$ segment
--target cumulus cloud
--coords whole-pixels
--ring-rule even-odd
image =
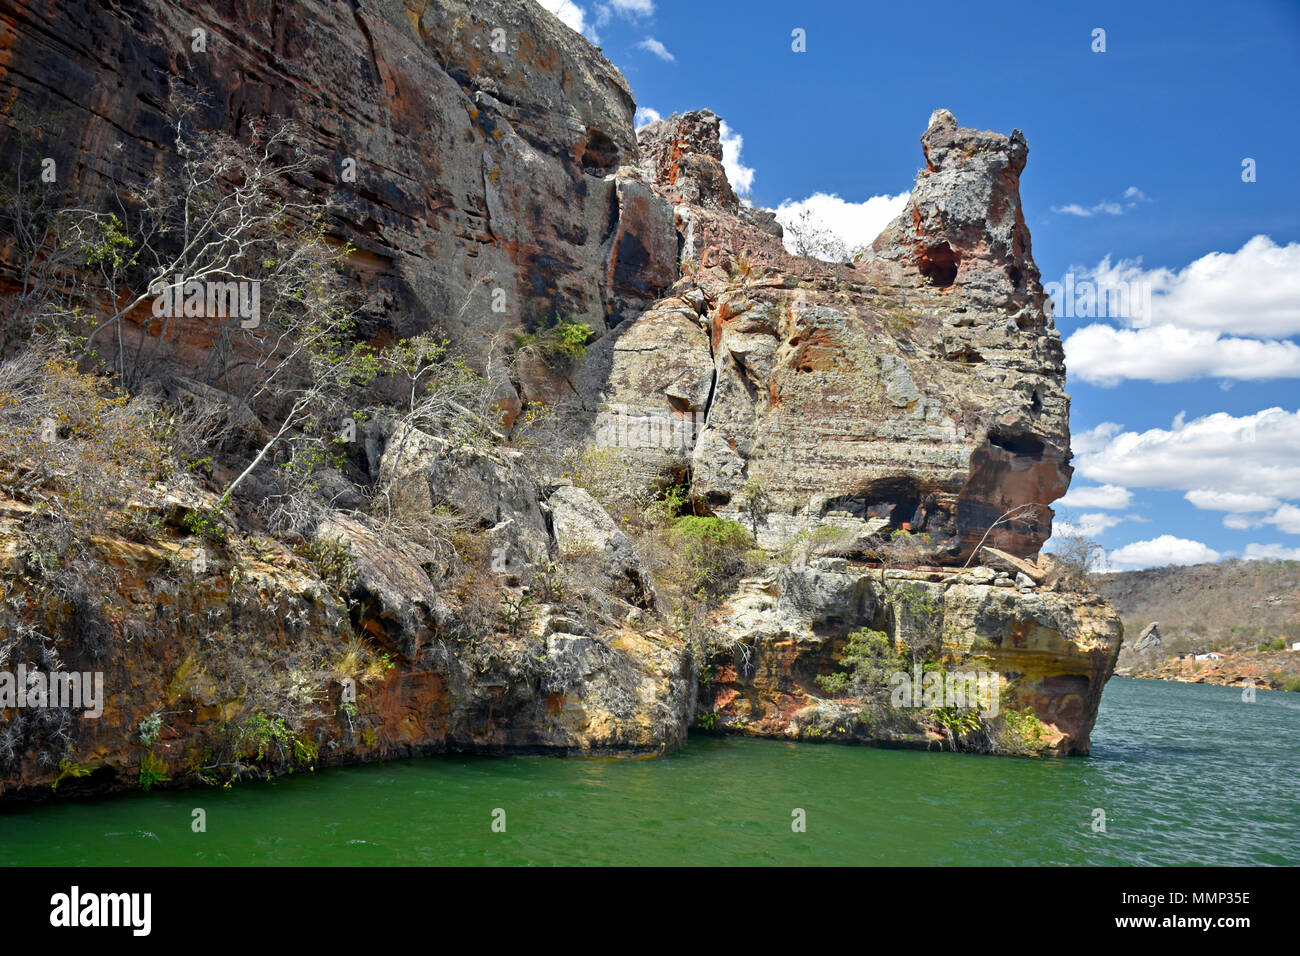
[[[723,154],[723,166],[730,184],[738,196],[746,196],[750,193],[756,170],[743,164],[740,157],[743,146],[743,137],[724,121],[720,122],[719,133]]]
[[[623,16],[636,17],[645,17],[653,15],[655,11],[655,5],[653,0],[610,0],[606,7]]]
[[[1244,530],[1270,524],[1289,534],[1300,534],[1300,507],[1279,501],[1275,496],[1256,493],[1197,489],[1186,493],[1185,498],[1199,509],[1231,512],[1223,520],[1224,527],[1235,530]],[[1300,493],[1299,488],[1292,493]],[[1273,512],[1264,516],[1267,511]]]
[[[1210,502],[1205,493],[1217,493],[1223,503],[1229,494],[1250,494],[1282,500],[1296,497],[1300,484],[1300,411],[1291,412],[1275,407],[1242,417],[1219,412],[1184,423],[1171,430],[1155,429],[1139,432],[1117,430],[1110,423],[1083,434],[1075,464],[1079,473],[1089,480],[1129,487],[1197,492],[1201,501]]]
[[[1165,268],[1144,270],[1140,260],[1123,260],[1112,265],[1107,257],[1092,272],[1099,285],[1149,283],[1152,289],[1152,313],[1149,318],[1136,316],[1133,325],[1164,325],[1225,332],[1254,337],[1279,338],[1300,334],[1300,241],[1279,247],[1266,235],[1256,235],[1235,252],[1211,252],[1178,271]]]
[[[1233,530],[1246,530],[1261,526],[1262,522],[1256,517],[1252,517],[1247,514],[1229,514],[1223,518],[1222,523],[1224,527]]]
[[[1300,560],[1300,547],[1290,548],[1277,544],[1265,544],[1251,543],[1246,546],[1244,556],[1246,560],[1262,560],[1266,559],[1281,560]]]
[[[1165,382],[1211,377],[1229,379],[1300,378],[1300,346],[1287,338],[1300,334],[1300,242],[1279,246],[1266,236],[1256,235],[1235,252],[1206,254],[1180,270],[1143,268],[1140,260],[1102,261],[1093,269],[1071,269],[1072,281],[1094,287],[1099,308],[1107,295],[1144,305],[1114,311],[1108,316],[1120,324],[1093,323],[1078,330],[1066,340],[1067,365],[1071,373],[1097,385],[1111,386],[1126,378]],[[1058,314],[1092,317],[1086,295],[1077,303],[1058,303]]]
[[[586,20],[586,10],[571,0],[538,0],[541,6],[553,13],[563,22],[573,30],[584,35],[593,43],[599,43],[598,37],[593,26],[589,25]]]
[[[659,41],[653,37],[647,37],[636,45],[642,49],[646,50],[666,62],[671,62],[675,61],[675,56]]]
[[[1166,325],[1137,329],[1118,329],[1106,324],[1091,324],[1071,334],[1065,342],[1066,362],[1069,373],[1091,384],[1111,388],[1126,379],[1167,383],[1206,378],[1249,380],[1300,377],[1300,347],[1290,341],[1263,341],[1221,335],[1217,332],[1192,330]]]
[[[1085,513],[1072,520],[1059,518],[1053,520],[1053,536],[1067,537],[1080,536],[1087,538],[1095,538],[1101,535],[1109,529],[1121,523],[1125,519],[1119,516],[1107,514],[1102,512]]]
[[[1119,509],[1127,508],[1131,502],[1132,494],[1128,489],[1117,485],[1102,485],[1087,487],[1079,486],[1071,487],[1066,496],[1057,503],[1061,506],[1071,508],[1086,508]]]
[[[609,23],[616,14],[626,20],[638,22],[655,14],[655,5],[653,0],[610,0],[596,5],[596,27],[603,27]]]
[[[1277,498],[1266,495],[1229,491],[1218,491],[1207,489],[1195,489],[1187,492],[1184,497],[1198,509],[1241,513],[1260,512],[1276,507],[1279,503]]]
[[[1150,540],[1135,542],[1112,551],[1108,555],[1110,565],[1121,570],[1170,565],[1187,565],[1219,561],[1224,555],[1201,542],[1164,534]]]
[[[1300,534],[1300,507],[1290,504],[1283,504],[1271,515],[1263,519],[1265,523],[1274,525],[1280,530],[1289,534]]]
[[[648,107],[638,107],[634,115],[634,127],[638,131],[645,126],[651,123],[661,121],[662,115],[657,111]]]
[[[851,202],[837,195],[819,192],[800,200],[785,199],[776,210],[777,219],[786,228],[785,247],[790,253],[796,253],[794,228],[803,214],[808,213],[807,221],[828,232],[841,242],[845,250],[850,252],[862,246],[869,245],[902,210],[910,194],[906,191],[896,195],[877,195],[860,202]]]
[[[1104,422],[1090,429],[1075,433],[1071,436],[1071,445],[1075,455],[1081,455],[1099,450],[1106,447],[1114,436],[1123,431],[1123,426],[1117,423],[1109,422]]]

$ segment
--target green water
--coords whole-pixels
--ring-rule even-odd
[[[542,757],[443,757],[323,771],[232,788],[130,794],[94,801],[58,802],[0,811],[0,865],[709,864],[973,864],[1300,864],[1300,695],[1261,691],[1255,704],[1243,703],[1238,689],[1115,678],[1106,689],[1090,758],[1033,760],[694,736],[682,753],[658,760],[579,760]],[[206,810],[207,832],[191,832],[191,810]],[[792,832],[792,810],[806,811],[806,832]],[[1094,808],[1106,811],[1106,832],[1093,832]],[[492,832],[493,810],[505,810],[505,832]]]

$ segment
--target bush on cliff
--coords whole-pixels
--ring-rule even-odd
[[[876,702],[888,701],[891,674],[906,669],[908,661],[896,649],[893,641],[886,632],[864,627],[849,633],[840,662],[842,670],[816,677],[817,684],[832,695],[845,695]]]
[[[683,583],[687,591],[692,594],[703,591],[720,596],[726,593],[726,586],[746,569],[753,542],[749,531],[737,522],[715,517],[682,516],[676,519],[671,526],[669,538],[680,556],[684,576]]]
[[[550,324],[534,332],[516,338],[516,350],[521,353],[535,353],[550,364],[571,364],[579,360],[585,355],[588,343],[595,332],[588,324],[568,317],[556,315]]]

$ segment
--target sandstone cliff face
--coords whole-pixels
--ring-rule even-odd
[[[202,119],[210,128],[240,134],[250,122],[281,116],[295,121],[315,168],[303,186],[338,205],[330,229],[357,248],[350,265],[369,299],[367,332],[379,340],[438,327],[473,354],[482,355],[494,333],[534,327],[559,313],[586,322],[598,331],[674,281],[676,245],[668,205],[637,182],[615,182],[614,170],[637,159],[632,97],[624,78],[587,42],[534,2],[391,0],[211,3],[194,0],[145,0],[118,5],[19,2],[0,8],[0,84],[6,92],[2,108],[16,129],[22,116],[40,118],[43,154],[56,158],[61,184],[89,197],[145,181],[158,170],[171,141],[164,113],[170,92],[187,87],[208,93]],[[172,329],[182,364],[191,363],[211,344],[211,323],[181,322]],[[19,144],[8,135],[0,145],[0,161],[12,166]],[[547,397],[549,376],[538,368],[532,398]],[[205,50],[194,50],[193,30],[204,30]]]
[[[836,266],[786,256],[777,231],[738,205],[722,174],[716,117],[704,111],[646,126],[640,133],[645,177],[675,203],[684,275],[661,301],[597,345],[605,364],[593,363],[583,384],[596,413],[595,442],[617,448],[645,472],[690,470],[692,491],[715,513],[736,518],[741,489],[755,479],[773,499],[772,513],[758,535],[764,546],[780,546],[796,534],[828,521],[869,531],[902,529],[929,535],[935,561],[962,562],[983,535],[1008,510],[1036,502],[1038,510],[994,529],[987,542],[1021,555],[1035,553],[1050,532],[1050,503],[1065,492],[1070,477],[1068,415],[1061,342],[1047,314],[1019,204],[1018,179],[1027,151],[1023,138],[961,129],[946,111],[937,112],[922,140],[928,163],[905,210],[854,266]]]
[[[723,625],[743,646],[714,660],[711,683],[699,702],[708,724],[717,731],[808,740],[861,740],[896,746],[944,746],[941,737],[923,721],[907,721],[908,706],[875,706],[827,692],[816,680],[839,667],[849,633],[861,626],[886,631],[901,647],[933,647],[971,673],[996,674],[997,691],[984,709],[993,717],[1011,712],[1034,716],[1039,724],[1020,722],[1009,739],[984,745],[1063,754],[1087,753],[1103,687],[1113,671],[1123,631],[1117,616],[1099,598],[1065,595],[1013,582],[984,568],[962,573],[857,570],[842,560],[821,561],[820,566],[778,570],[744,582],[727,607]]]
[[[0,81],[5,103],[42,118],[65,184],[90,197],[149,178],[167,145],[164,103],[181,80],[212,92],[203,120],[230,133],[275,113],[297,120],[318,167],[302,186],[339,204],[330,229],[357,248],[349,268],[370,299],[361,331],[373,342],[439,328],[480,364],[497,333],[531,329],[558,313],[589,324],[599,336],[571,370],[524,362],[498,383],[508,428],[523,400],[561,404],[586,442],[625,458],[643,481],[683,477],[700,511],[740,519],[742,489],[755,479],[772,502],[756,529],[759,544],[774,550],[825,524],[864,540],[900,529],[926,535],[929,562],[959,565],[1004,511],[1035,502],[1042,509],[996,528],[985,543],[1031,556],[1050,533],[1050,504],[1069,484],[1068,406],[1059,338],[1047,315],[1018,199],[1025,140],[965,129],[940,110],[921,139],[927,163],[907,208],[856,264],[833,265],[787,255],[772,215],[741,205],[724,174],[717,116],[701,110],[632,132],[633,99],[622,76],[587,43],[532,2],[381,1],[220,4],[145,0],[122,9],[27,3],[0,6]],[[30,662],[106,672],[106,714],[70,729],[55,715],[5,714],[0,792],[33,791],[59,779],[64,759],[90,773],[60,790],[134,785],[147,752],[173,779],[208,768],[248,709],[254,676],[311,711],[300,738],[319,764],[449,750],[662,753],[680,745],[699,708],[718,730],[787,737],[935,744],[932,732],[896,732],[861,718],[862,705],[829,697],[815,680],[834,671],[853,627],[901,628],[954,656],[986,658],[1044,725],[1046,749],[1082,753],[1119,645],[1119,623],[1104,605],[979,575],[886,573],[857,564],[775,569],[729,595],[711,623],[735,648],[708,660],[667,622],[651,573],[627,535],[588,493],[561,480],[538,481],[517,449],[472,454],[416,429],[368,434],[371,479],[392,485],[391,514],[407,527],[431,526],[453,501],[472,545],[493,555],[483,585],[533,601],[527,620],[474,622],[473,591],[453,587],[439,553],[340,515],[322,523],[314,545],[343,548],[351,576],[342,582],[277,541],[233,526],[223,544],[205,544],[175,519],[202,502],[172,502],[164,535],[148,543],[101,535],[91,548],[106,573],[98,618],[32,576],[29,504],[5,498],[0,507],[0,667]],[[545,593],[548,567],[580,559],[618,608],[597,624],[575,618]],[[184,320],[173,326],[172,359],[183,365],[203,357],[212,331]],[[914,621],[897,595],[904,583],[940,615]],[[19,622],[34,608],[48,620],[54,643],[36,640]],[[341,679],[365,671],[361,696],[347,708]],[[141,721],[166,714],[156,741],[142,739]],[[256,741],[242,741],[232,757],[256,765]],[[199,547],[210,548],[205,571],[188,570]],[[191,30],[206,30],[207,51],[192,49]]]
[[[103,674],[103,715],[93,717],[51,706],[4,709],[0,727],[0,796],[42,796],[56,783],[60,793],[88,793],[139,786],[144,765],[180,784],[221,780],[236,762],[253,774],[452,751],[602,754],[662,754],[682,746],[695,704],[694,666],[682,640],[658,628],[625,626],[597,631],[539,601],[518,633],[468,640],[462,637],[464,605],[453,595],[438,595],[418,551],[378,537],[343,518],[320,532],[346,545],[355,577],[341,589],[323,580],[319,568],[272,538],[236,534],[217,544],[173,528],[149,544],[108,536],[95,539],[89,560],[100,566],[98,603],[55,591],[31,569],[31,506],[0,498],[0,670]],[[267,724],[292,714],[304,719],[290,736],[266,732]],[[44,627],[25,627],[35,606]],[[145,732],[152,714],[160,721],[154,739]],[[364,640],[369,666],[358,656],[358,637]],[[502,471],[503,466],[480,462],[483,472]],[[554,545],[542,533],[543,554]]]

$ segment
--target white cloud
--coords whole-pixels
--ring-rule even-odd
[[[1134,208],[1141,202],[1147,202],[1151,201],[1142,190],[1135,186],[1130,186],[1124,192],[1122,197],[1124,201],[1104,200],[1088,207],[1075,203],[1051,207],[1053,212],[1087,218],[1099,214],[1103,214],[1115,216],[1122,215],[1126,208]]]
[[[1104,422],[1091,429],[1073,434],[1071,438],[1072,449],[1077,456],[1097,451],[1106,447],[1113,436],[1123,431],[1123,426],[1117,423],[1109,422]]]
[[[605,27],[616,14],[625,19],[638,22],[644,18],[653,16],[655,9],[654,0],[609,0],[609,2],[598,4],[596,8],[596,27]]]
[[[1227,514],[1222,520],[1223,527],[1233,530],[1246,530],[1261,526],[1262,521],[1257,518],[1253,518],[1246,514]]]
[[[586,36],[593,43],[599,42],[595,29],[586,23],[586,10],[571,0],[537,0],[543,7],[555,15],[564,23],[575,31]]]
[[[655,11],[654,0],[610,0],[608,6],[621,15],[632,17],[644,17],[653,15]]]
[[[1218,491],[1207,489],[1195,489],[1187,492],[1184,497],[1198,509],[1240,513],[1261,512],[1278,506],[1279,502],[1277,498],[1266,495],[1228,491]]]
[[[1123,486],[1197,492],[1205,502],[1204,493],[1217,493],[1221,496],[1250,494],[1282,500],[1296,498],[1300,490],[1300,411],[1289,412],[1281,408],[1272,408],[1238,418],[1226,413],[1217,413],[1190,421],[1173,430],[1152,429],[1144,432],[1115,431],[1109,423],[1085,434],[1094,440],[1075,443],[1087,449],[1076,456],[1077,471],[1089,480]]]
[[[1110,528],[1120,524],[1125,518],[1100,512],[1082,514],[1075,520],[1065,520],[1058,518],[1053,520],[1053,535],[1062,537],[1081,536],[1087,538],[1095,538],[1101,535]]]
[[[1251,543],[1245,547],[1244,557],[1248,560],[1276,559],[1274,560],[1300,560],[1300,548],[1289,548],[1276,544],[1265,544]]]
[[[1066,496],[1058,502],[1059,506],[1074,508],[1122,509],[1128,507],[1132,498],[1132,493],[1126,488],[1115,485],[1101,485],[1088,487],[1076,486],[1070,488]]]
[[[906,204],[910,191],[894,195],[877,195],[860,202],[850,202],[836,195],[818,192],[802,200],[784,200],[776,210],[777,219],[787,229],[785,244],[787,251],[795,252],[793,231],[790,227],[798,221],[801,214],[807,211],[811,222],[832,234],[842,242],[847,252],[870,244],[901,211]]]
[[[1283,504],[1271,515],[1264,519],[1264,523],[1271,524],[1287,534],[1300,534],[1300,508],[1290,504]]]
[[[723,153],[723,166],[730,184],[739,196],[745,196],[750,193],[755,173],[754,169],[742,164],[740,157],[743,146],[743,137],[724,121],[720,122],[719,134]]]
[[[1069,373],[1089,383],[1109,388],[1127,379],[1167,383],[1210,377],[1250,380],[1300,377],[1300,346],[1290,341],[1269,341],[1223,336],[1216,332],[1179,328],[1169,325],[1137,329],[1119,329],[1103,324],[1091,324],[1071,334],[1065,342],[1066,363]]]
[[[674,55],[659,41],[653,37],[645,37],[637,46],[650,52],[665,62],[671,62],[675,61]]]
[[[1140,260],[1122,260],[1112,266],[1107,257],[1092,271],[1100,284],[1149,283],[1152,289],[1152,315],[1144,320],[1139,316],[1131,325],[1172,325],[1183,328],[1210,330],[1263,338],[1280,338],[1300,333],[1300,241],[1279,247],[1266,235],[1256,235],[1234,253],[1211,252],[1176,272],[1165,268],[1142,270]]]
[[[1126,378],[1165,382],[1202,378],[1249,379],[1300,377],[1300,346],[1286,338],[1300,334],[1300,242],[1278,247],[1268,236],[1256,235],[1235,252],[1207,254],[1178,271],[1165,268],[1143,269],[1140,260],[1122,260],[1113,264],[1107,256],[1093,269],[1071,269],[1076,281],[1096,288],[1098,306],[1109,292],[1123,293],[1135,306],[1111,315],[1123,328],[1097,323],[1078,330],[1065,342],[1069,371],[1089,382],[1109,386]],[[1067,313],[1088,318],[1092,313],[1082,296]]]
[[[1200,542],[1164,534],[1150,540],[1135,542],[1109,552],[1109,561],[1112,566],[1121,569],[1131,569],[1169,565],[1186,565],[1219,561],[1224,555]]]
[[[1111,215],[1122,215],[1123,207],[1120,203],[1111,201],[1104,201],[1090,207],[1086,207],[1073,203],[1062,206],[1051,206],[1053,212],[1087,218],[1100,213]]]
[[[651,123],[661,121],[662,115],[657,111],[648,107],[638,107],[634,116],[634,127],[638,131],[645,126]]]

